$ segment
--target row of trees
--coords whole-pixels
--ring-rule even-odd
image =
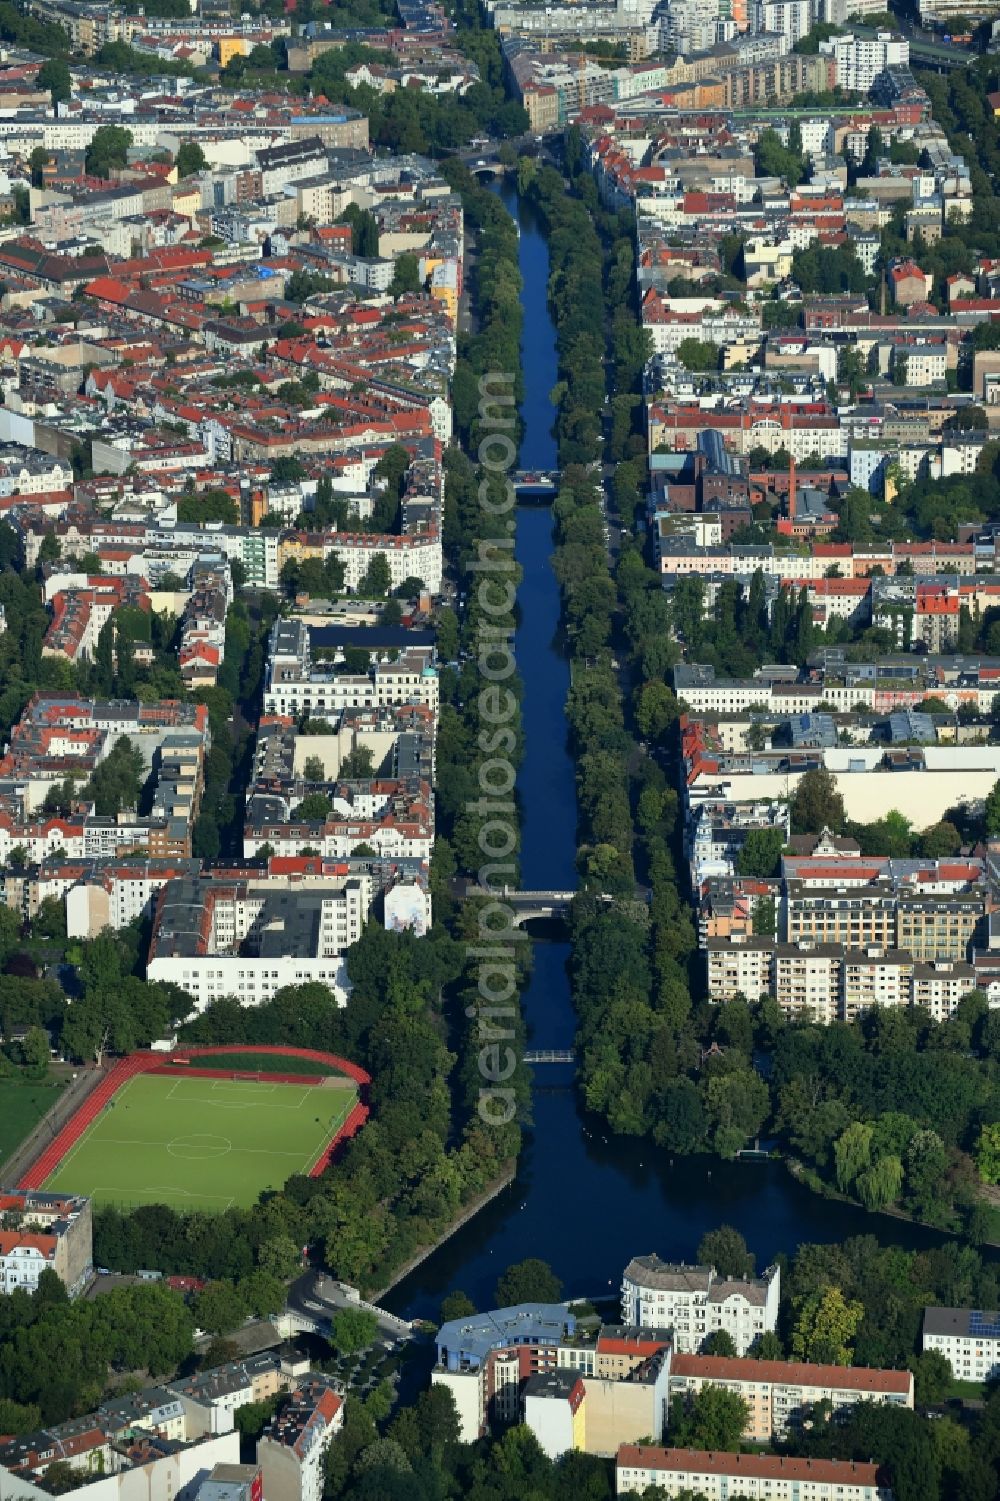
[[[248,720],[255,719],[264,673],[264,656],[267,638],[278,609],[277,597],[265,593],[260,600],[259,611],[252,619],[245,600],[237,598],[227,612],[223,663],[215,687],[198,690],[195,697],[207,706],[212,745],[205,760],[205,786],[192,840],[194,855],[213,860],[224,854],[238,854],[242,848],[242,803],[237,792],[247,784],[252,746]]]
[[[599,478],[591,470],[574,463],[565,467],[555,509],[558,543],[553,564],[561,588],[566,641],[574,665],[567,712],[577,764],[581,875],[587,889],[617,897],[611,910],[588,895],[578,899],[573,914],[571,976],[582,1044],[580,1076],[588,1106],[602,1113],[615,1130],[634,1135],[655,1128],[660,1116],[661,1053],[675,1055],[675,1034],[691,1010],[686,963],[695,943],[692,924],[678,893],[672,849],[677,799],[660,764],[637,749],[626,714],[646,741],[663,745],[677,709],[672,694],[658,679],[676,657],[669,638],[667,603],[658,579],[644,564],[637,548],[624,540],[616,578],[609,573]],[[628,516],[636,510],[645,481],[640,458],[641,377],[648,349],[636,315],[633,249],[626,222],[599,209],[572,128],[564,143],[575,196],[567,199],[554,174],[539,173],[530,185],[550,232],[552,306],[562,367],[592,357],[600,377],[590,394],[573,379],[567,401],[588,403],[594,428],[619,464],[613,487]],[[632,705],[624,705],[612,649],[634,656],[637,674],[650,673]],[[608,429],[603,423],[603,338],[615,368],[616,398]],[[720,1128],[732,1112],[725,1086],[717,1085],[710,1108]],[[577,277],[590,280],[586,314],[579,319],[573,293]],[[648,882],[649,902],[634,900],[637,872]],[[576,435],[582,424],[563,409],[560,420]],[[581,211],[597,228],[577,234]],[[602,270],[592,276],[590,263],[597,256]]]
[[[64,1285],[53,1271],[45,1270],[34,1295],[18,1289],[0,1299],[0,1411],[5,1432],[28,1432],[44,1424],[59,1422],[89,1410],[127,1373],[142,1372],[154,1377],[173,1373],[193,1349],[194,1318],[181,1296],[161,1284],[147,1284],[115,1290],[93,1300],[80,1299],[70,1302]]]

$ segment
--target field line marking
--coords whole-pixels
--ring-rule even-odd
[[[112,1102],[122,1097],[133,1080],[129,1080],[121,1089],[117,1091],[85,1128],[78,1139],[59,1160],[45,1181],[50,1181],[74,1160],[103,1120]]]
[[[211,1194],[175,1187],[142,1188],[124,1189],[120,1186],[112,1188],[101,1185],[96,1185],[88,1191],[93,1195],[106,1194],[110,1197],[114,1195],[114,1202],[123,1203],[132,1200],[137,1196],[148,1198],[152,1196],[163,1196],[162,1199],[156,1197],[156,1202],[169,1202],[171,1198],[209,1200],[222,1202],[223,1209],[229,1208],[234,1202],[233,1197],[220,1194]]]

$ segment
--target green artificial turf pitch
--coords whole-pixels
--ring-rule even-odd
[[[218,1211],[253,1204],[263,1190],[281,1187],[289,1177],[309,1171],[351,1110],[357,1097],[356,1085],[347,1079],[332,1079],[323,1085],[299,1085],[260,1080],[224,1080],[186,1075],[179,1078],[142,1074],[127,1082],[66,1155],[44,1185],[45,1189],[89,1195],[97,1202],[127,1206],[156,1202],[182,1210]]]

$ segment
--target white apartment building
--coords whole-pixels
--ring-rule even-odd
[[[820,43],[820,54],[835,57],[837,71],[837,84],[846,90],[865,93],[869,91],[875,78],[889,66],[909,65],[909,42],[904,38],[882,30],[875,38],[855,36],[852,32]]]
[[[752,1001],[771,993],[774,986],[774,943],[766,938],[747,938],[737,944],[728,937],[724,939],[709,939],[706,951],[708,974],[708,996],[714,1001],[729,1000],[741,995]]]
[[[433,648],[410,648],[401,653],[396,662],[378,661],[364,674],[353,674],[312,665],[309,628],[299,620],[278,621],[271,634],[263,712],[288,717],[337,718],[347,708],[373,708],[419,703],[438,711],[439,688]]]
[[[360,533],[339,533],[324,539],[324,557],[334,557],[344,565],[346,587],[353,591],[358,589],[375,555],[381,555],[388,562],[391,590],[400,587],[407,578],[420,578],[424,587],[433,594],[440,593],[443,575],[443,560],[440,536],[436,533],[409,535],[375,535]]]
[[[233,996],[245,1004],[262,1004],[283,987],[314,981],[328,985],[342,1006],[348,997],[345,951],[359,938],[372,901],[372,881],[368,875],[352,875],[341,880],[325,879],[321,889],[274,889],[274,883],[238,881],[230,884],[201,882],[187,878],[172,880],[162,888],[157,904],[147,967],[149,980],[174,982],[190,994],[200,1009],[219,997]]]
[[[922,1351],[937,1350],[949,1361],[955,1379],[982,1383],[1000,1374],[1000,1313],[949,1307],[929,1307],[925,1309],[922,1336]]]
[[[324,1483],[324,1456],[335,1435],[344,1427],[344,1401],[325,1376],[313,1374],[300,1384],[289,1401],[269,1423],[257,1445],[257,1460],[262,1472],[264,1494],[268,1501],[321,1501]]]
[[[709,49],[717,41],[720,12],[719,0],[669,0],[660,17],[657,51],[684,56]]]
[[[887,1476],[874,1463],[786,1458],[767,1455],[738,1454],[629,1445],[620,1447],[616,1462],[616,1495],[640,1494],[653,1485],[670,1497],[697,1492],[709,1501],[724,1501],[737,1495],[748,1501],[848,1501],[893,1501]]]
[[[92,1263],[92,1216],[90,1199],[82,1197],[18,1189],[0,1189],[0,1213],[3,1217],[3,1226],[0,1230],[0,1295],[20,1290],[33,1295],[43,1271],[49,1269],[57,1274],[71,1293],[77,1292],[90,1274]]]
[[[227,1432],[235,1427],[235,1412],[243,1406],[272,1399],[281,1392],[292,1388],[300,1378],[308,1373],[309,1361],[297,1356],[278,1356],[274,1351],[265,1351],[173,1381],[169,1389],[182,1408],[187,1436],[191,1438]]]
[[[800,938],[784,943],[768,938],[733,935],[705,939],[708,996],[718,1004],[742,996],[754,1002],[761,996],[773,996],[787,1020],[811,1021],[825,1026],[836,1020],[850,1022],[876,1007],[920,1007],[939,1022],[951,1018],[962,998],[977,987],[977,974],[972,964],[946,957],[923,962],[907,948],[889,948],[875,944],[853,949],[839,943]]]
[[[782,1012],[790,1019],[812,1021],[827,1025],[838,1016],[840,1008],[840,973],[836,958],[827,951],[830,946],[815,948],[795,945],[774,947],[773,994],[782,996]],[[713,969],[717,969],[716,957],[713,953]],[[772,994],[766,990],[758,994]]]
[[[755,34],[772,33],[786,36],[792,47],[810,31],[814,18],[813,0],[754,0],[749,9],[750,31]]]
[[[732,1338],[739,1356],[745,1356],[761,1334],[776,1328],[780,1290],[780,1270],[776,1265],[768,1268],[761,1278],[724,1279],[711,1267],[666,1263],[654,1254],[633,1258],[623,1273],[621,1289],[622,1319],[628,1325],[672,1330],[675,1352],[698,1353],[709,1334],[725,1330]]]
[[[88,1501],[188,1501],[217,1464],[238,1464],[240,1456],[240,1436],[236,1430],[181,1445],[152,1436],[133,1444],[130,1458],[125,1460],[118,1449],[111,1449],[99,1428],[93,1445],[85,1449],[78,1443],[60,1455],[76,1470],[87,1469],[93,1478],[85,1478],[75,1493]],[[12,1469],[6,1464],[0,1465],[0,1477],[4,1501],[51,1501],[51,1492],[38,1483],[48,1462],[37,1455],[37,1467],[29,1463],[22,1468]],[[79,1453],[83,1463],[75,1463],[74,1454]],[[92,1455],[97,1467],[89,1470]],[[12,1443],[23,1447],[24,1441],[16,1440]]]
[[[891,363],[894,380],[908,387],[925,387],[945,381],[947,366],[947,345],[943,342],[911,342],[902,339],[891,346]]]

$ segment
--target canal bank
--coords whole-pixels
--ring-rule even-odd
[[[633,1255],[654,1250],[666,1258],[693,1260],[703,1233],[725,1221],[743,1232],[760,1265],[806,1241],[835,1241],[862,1233],[911,1248],[937,1245],[945,1238],[933,1231],[824,1199],[793,1178],[781,1161],[731,1162],[711,1157],[677,1157],[645,1140],[616,1137],[580,1107],[570,1067],[552,1064],[535,1070],[532,1129],[527,1133],[514,1181],[392,1289],[384,1304],[407,1317],[436,1317],[444,1294],[462,1288],[480,1308],[492,1305],[496,1280],[510,1263],[535,1255],[551,1263],[571,1297],[615,1292],[623,1267]],[[523,685],[522,709],[525,752],[517,780],[522,809],[522,885],[527,889],[562,889],[575,883],[576,824],[575,769],[568,751],[564,709],[570,674],[559,640],[560,601],[552,566],[553,526],[550,510],[532,505],[517,511],[516,553],[523,570],[515,653]],[[546,242],[532,211],[506,183],[497,189],[519,222],[523,307],[524,433],[520,461],[524,468],[551,469],[557,464],[549,394],[556,381],[555,339],[546,299],[549,264]],[[533,1048],[561,1048],[573,1041],[575,1020],[566,969],[567,943],[535,942],[533,974],[521,1000]]]

